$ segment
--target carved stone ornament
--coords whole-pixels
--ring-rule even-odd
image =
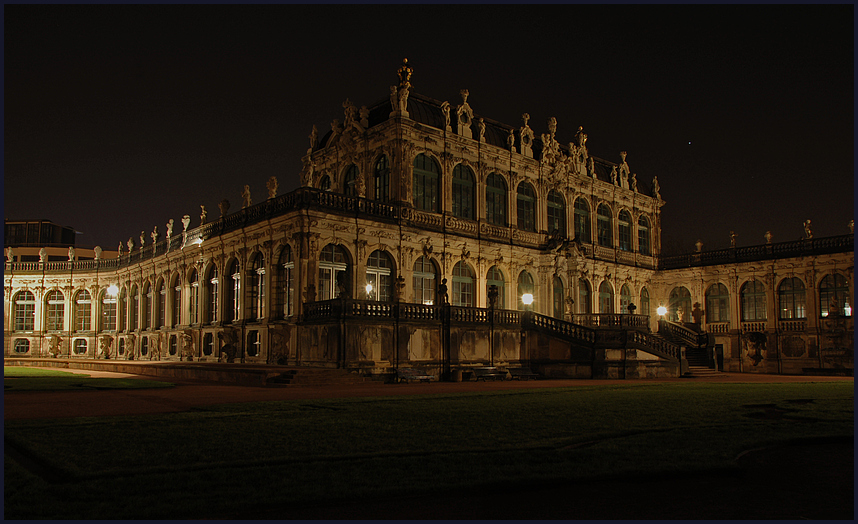
[[[533,158],[533,154],[532,149],[534,133],[528,124],[530,117],[529,113],[523,113],[522,118],[524,125],[519,131],[521,154],[529,158]]]
[[[272,199],[276,197],[279,185],[276,176],[271,176],[267,182],[267,186],[269,199]]]
[[[205,206],[201,204],[200,224],[202,225],[206,223],[207,211]]]
[[[450,106],[449,102],[445,101],[441,104],[441,110],[444,116],[445,122],[445,130],[449,132],[453,130],[450,125]]]
[[[460,91],[463,101],[457,108],[458,129],[457,134],[466,138],[472,138],[471,124],[473,117],[473,112],[467,101],[470,92],[466,89]]]
[[[242,194],[242,209],[249,207],[252,205],[251,193],[250,192],[249,185],[245,185]]]

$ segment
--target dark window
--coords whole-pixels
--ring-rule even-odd
[[[344,178],[343,191],[346,196],[358,196],[355,185],[358,174],[358,169],[356,165],[352,164],[348,169],[345,174]]]
[[[591,243],[590,210],[587,201],[582,198],[575,199],[574,208],[574,225],[576,238],[582,243]]]
[[[638,249],[640,253],[647,256],[651,255],[649,223],[645,216],[640,216],[638,222]]]
[[[819,289],[820,299],[820,315],[825,318],[835,313],[845,316],[851,317],[851,308],[848,287],[846,280],[842,275],[835,274],[825,276],[820,283]]]
[[[612,232],[612,217],[611,212],[607,205],[603,204],[598,207],[597,214],[597,240],[599,245],[605,247],[613,247]]]
[[[709,287],[706,293],[706,307],[707,323],[729,322],[729,293],[725,285],[718,283]]]
[[[453,267],[452,290],[452,297],[451,304],[455,306],[474,307],[473,296],[473,290],[474,274],[470,267],[465,262],[461,261]]]
[[[759,321],[766,320],[766,295],[764,285],[758,281],[754,280],[743,285],[740,291],[740,297],[742,309],[742,321]]]
[[[517,212],[518,228],[527,231],[535,231],[536,222],[535,221],[535,203],[536,199],[534,190],[530,184],[523,182],[518,186],[517,197]]]
[[[388,158],[386,156],[382,156],[376,163],[374,174],[374,189],[375,199],[378,201],[385,202],[389,200],[389,179],[390,171]]]
[[[504,227],[507,225],[506,216],[507,194],[506,184],[502,176],[496,173],[492,173],[487,179],[486,184],[486,220],[492,224]]]
[[[780,284],[778,290],[779,318],[784,320],[793,319],[802,319],[806,318],[806,292],[804,284],[800,279],[794,277],[784,279]]]
[[[632,251],[631,230],[631,218],[628,212],[623,210],[619,213],[618,220],[618,234],[619,248],[624,251]]]
[[[418,154],[414,161],[413,168],[413,182],[414,206],[420,210],[432,212],[438,212],[439,202],[439,187],[440,169],[435,161],[425,154]]]
[[[452,194],[452,214],[457,217],[469,219],[474,219],[474,188],[475,186],[474,177],[470,169],[463,165],[459,164],[453,169]]]
[[[548,194],[547,206],[548,228],[549,235],[556,230],[559,232],[561,237],[566,237],[566,224],[565,203],[563,197],[559,192],[553,190]]]
[[[486,280],[487,290],[492,285],[497,286],[498,295],[496,304],[496,308],[501,309],[505,309],[505,283],[503,274],[497,266],[492,266],[487,273],[487,282]]]

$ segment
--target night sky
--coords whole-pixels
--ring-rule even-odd
[[[815,237],[845,234],[854,212],[854,31],[854,6],[291,6],[5,6],[5,218],[47,219],[79,230],[78,245],[115,250],[119,243],[157,226],[163,238],[166,222],[189,214],[198,226],[200,205],[207,205],[209,221],[220,216],[216,204],[226,197],[239,210],[243,185],[250,184],[254,203],[265,199],[267,178],[277,175],[281,194],[296,188],[312,125],[324,136],[334,119],[343,119],[342,103],[347,97],[358,107],[385,100],[404,56],[413,67],[412,91],[457,105],[465,87],[475,114],[518,127],[525,111],[536,135],[547,132],[547,119],[557,117],[559,143],[571,143],[578,125],[585,127],[590,155],[616,162],[624,149],[632,171],[647,184],[658,175],[663,199],[663,243],[666,252],[691,251],[699,237],[707,250],[728,247],[730,230],[736,231],[738,246],[761,244],[768,229],[776,242],[801,239],[804,219],[812,219]]]

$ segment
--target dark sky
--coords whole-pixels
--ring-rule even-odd
[[[477,114],[518,127],[525,111],[536,134],[546,133],[548,117],[557,117],[559,142],[569,144],[579,124],[585,128],[590,154],[616,162],[624,149],[632,171],[648,184],[657,174],[663,199],[663,241],[667,251],[690,251],[699,237],[707,250],[729,246],[729,230],[735,230],[738,246],[764,243],[763,234],[770,229],[776,242],[803,237],[802,221],[812,218],[815,237],[844,234],[854,211],[854,102],[854,6],[340,6],[36,6],[5,5],[5,218],[45,218],[80,230],[78,245],[115,249],[119,242],[157,226],[163,236],[167,220],[190,214],[196,227],[201,203],[209,209],[209,220],[218,217],[217,203],[226,197],[237,210],[243,185],[249,183],[255,203],[267,198],[265,183],[272,174],[279,178],[281,194],[297,187],[301,161],[314,123],[324,135],[333,119],[343,119],[342,101],[368,106],[387,97],[403,57],[413,66],[413,91],[458,105],[463,87],[470,91],[469,103]]]

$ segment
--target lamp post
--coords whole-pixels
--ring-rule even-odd
[[[498,289],[496,285],[490,285],[488,291],[489,312],[490,318],[490,365],[494,367],[493,360],[493,353],[494,345],[493,341],[494,335],[494,313],[496,306],[498,295]]]
[[[521,300],[525,307],[523,316],[522,321],[522,330],[521,334],[522,338],[522,347],[527,348],[526,327],[529,323],[530,318],[531,306],[533,302],[533,297],[532,293],[525,293],[521,296]],[[528,353],[528,359],[529,357],[529,351]]]

